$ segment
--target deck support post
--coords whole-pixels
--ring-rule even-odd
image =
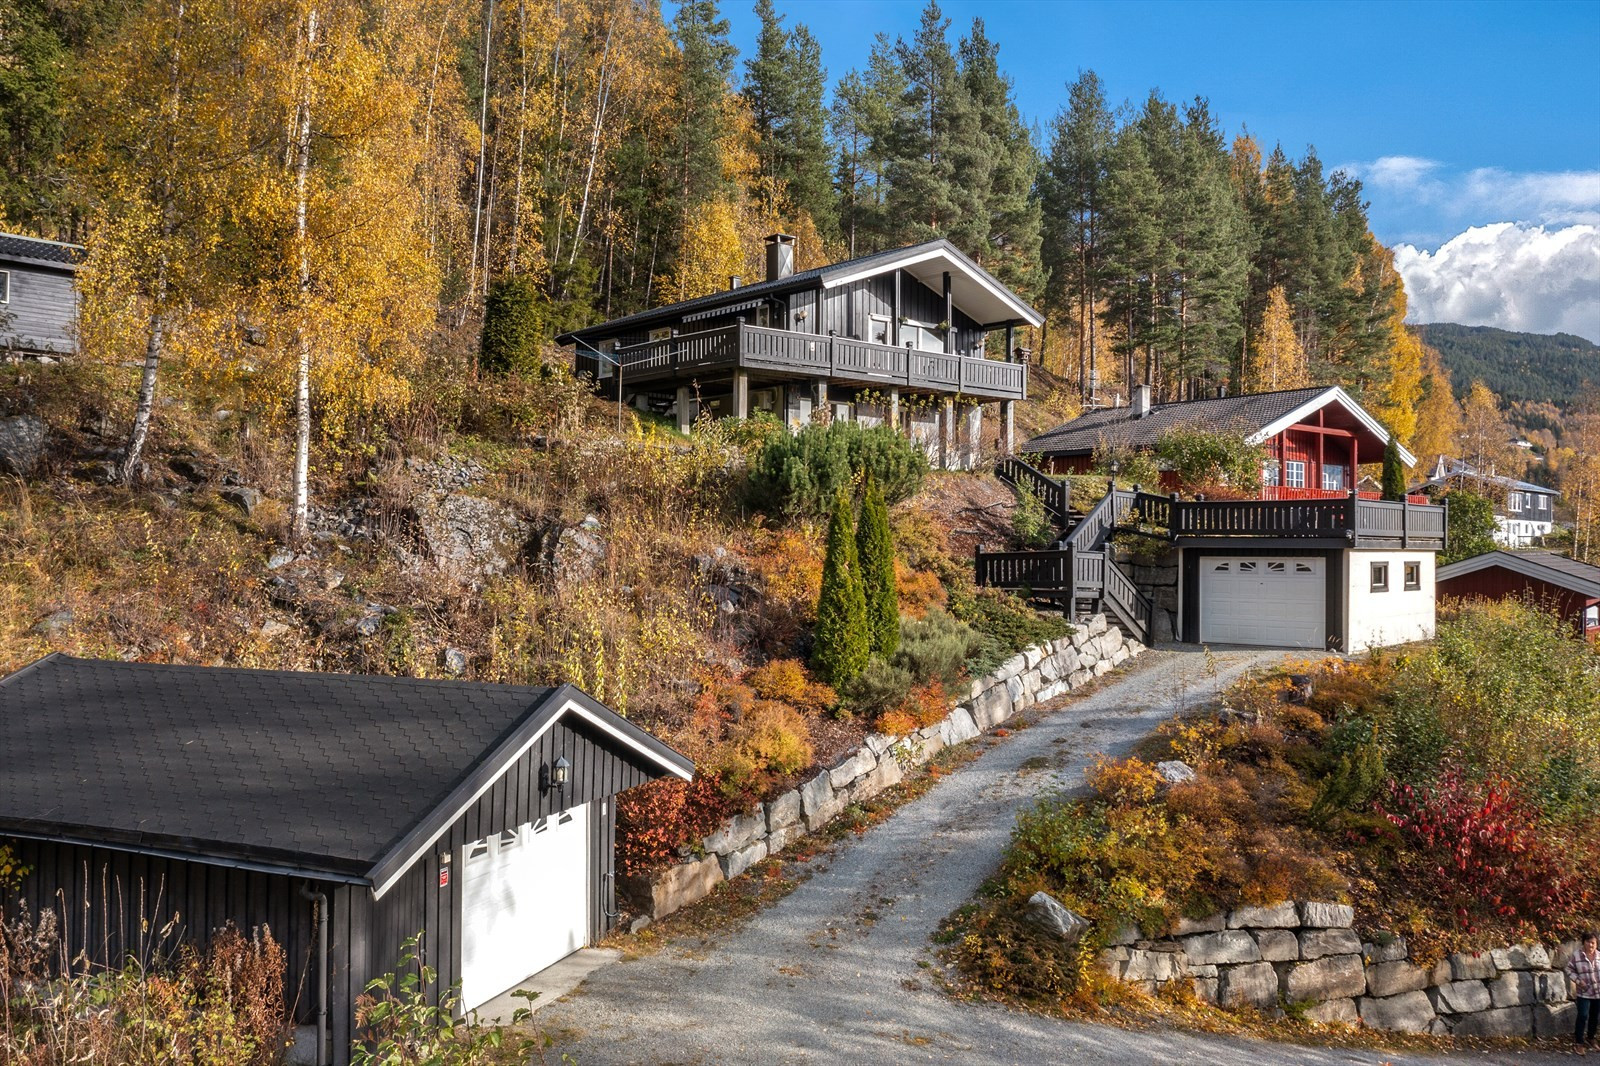
[[[901,431],[900,420],[900,391],[896,386],[888,389],[888,425],[897,433]]]
[[[1000,434],[1000,451],[1002,455],[1009,456],[1014,454],[1015,446],[1014,401],[1008,400],[1002,400],[1000,404],[1001,425]]]
[[[982,405],[973,403],[966,410],[965,441],[962,458],[962,468],[969,470],[975,469],[978,463],[982,439]]]
[[[955,452],[954,427],[954,400],[946,396],[942,401],[940,416],[940,469],[951,470]]]
[[[741,369],[737,369],[733,372],[732,393],[732,416],[741,419],[749,418],[749,378],[748,371]]]
[[[692,418],[690,414],[691,392],[687,386],[679,386],[676,391],[676,415],[677,427],[680,432],[687,434],[690,430],[692,423]]]

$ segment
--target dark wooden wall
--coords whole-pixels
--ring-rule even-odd
[[[77,298],[72,271],[0,260],[0,271],[10,272],[10,302],[0,305],[0,313],[8,317],[0,318],[0,348],[8,347],[30,352],[66,354],[75,350],[75,332],[77,321]]]
[[[1437,592],[1440,597],[1495,600],[1528,597],[1543,605],[1553,606],[1564,619],[1582,630],[1585,608],[1599,601],[1569,590],[1498,567],[1491,566],[1477,571],[1437,582]],[[1595,635],[1591,629],[1586,635]]]
[[[838,335],[867,340],[869,315],[893,316],[894,272],[887,272],[827,291],[824,303],[822,334],[834,330]],[[901,275],[901,316],[923,323],[936,324],[946,319],[943,293],[933,290],[902,270]],[[972,318],[956,308],[953,323],[956,333],[955,351],[975,355],[985,335]],[[901,345],[911,338],[902,335]]]

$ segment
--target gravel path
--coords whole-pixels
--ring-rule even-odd
[[[816,861],[814,876],[736,933],[705,951],[678,946],[600,970],[570,999],[543,1007],[538,1022],[561,1038],[548,1058],[570,1051],[583,1065],[684,1063],[1250,1063],[1254,1066],[1351,1063],[1538,1062],[1543,1055],[1469,1054],[1448,1058],[1289,1046],[1168,1030],[1133,1032],[956,1001],[938,991],[918,963],[935,959],[930,937],[942,919],[968,899],[997,865],[1019,809],[1044,790],[1077,786],[1096,753],[1123,754],[1162,720],[1215,692],[1249,669],[1274,662],[1283,654],[1259,649],[1218,651],[1209,665],[1200,652],[1176,649],[1147,652],[1093,695],[1059,701],[1061,709],[1003,740],[857,840]]]

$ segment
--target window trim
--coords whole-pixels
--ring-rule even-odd
[[[1376,593],[1389,591],[1389,562],[1370,562],[1370,586],[1369,591]]]
[[[1284,465],[1284,487],[1302,489],[1306,487],[1306,462],[1302,460],[1287,460]]]
[[[1273,487],[1278,487],[1280,480],[1280,467],[1278,462],[1271,460],[1264,462],[1262,480],[1264,486]]]
[[[0,305],[8,305],[10,302],[11,282],[11,270],[0,270]]]
[[[1327,491],[1343,491],[1345,487],[1345,467],[1341,464],[1327,464],[1322,467],[1321,474],[1322,490]],[[1330,475],[1337,474],[1336,478]]]
[[[1403,562],[1403,571],[1404,589],[1408,591],[1418,591],[1422,588],[1421,575],[1421,560],[1408,560]]]
[[[1520,513],[1523,509],[1522,499],[1523,495],[1520,491],[1514,491],[1509,492],[1508,499],[1508,508],[1512,511]]]

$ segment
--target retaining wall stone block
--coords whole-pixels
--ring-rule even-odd
[[[1180,956],[1172,951],[1159,951],[1134,948],[1129,950],[1122,979],[1129,982],[1151,981],[1164,982],[1179,976],[1181,971]]]
[[[1361,1021],[1368,1027],[1387,1031],[1416,1032],[1427,1032],[1436,1016],[1428,996],[1419,990],[1391,997],[1363,997],[1357,1002]]]
[[[842,789],[871,770],[876,764],[877,760],[869,749],[860,748],[848,756],[830,770],[830,783],[835,790]]]
[[[781,853],[791,843],[807,835],[804,824],[798,823],[770,831],[766,841],[769,856]]]
[[[1359,955],[1332,955],[1287,967],[1282,981],[1284,997],[1290,1002],[1320,1001],[1361,996],[1367,989],[1367,979]]]
[[[1554,1037],[1570,1037],[1574,1030],[1576,1005],[1570,1001],[1562,1003],[1541,1003],[1533,1006],[1533,1034],[1540,1039],[1548,1039]]]
[[[743,873],[751,866],[767,857],[768,853],[768,841],[764,839],[754,842],[746,847],[720,857],[725,878],[731,879]]]
[[[1230,928],[1275,929],[1291,929],[1300,925],[1297,907],[1293,901],[1266,906],[1248,906],[1237,908],[1227,915],[1227,925]]]
[[[1548,950],[1541,944],[1519,945],[1491,951],[1490,956],[1497,967],[1501,970],[1541,970],[1551,968],[1551,959]]]
[[[1305,1019],[1317,1024],[1328,1025],[1332,1024],[1354,1026],[1360,1022],[1360,1016],[1354,998],[1331,1000],[1308,1007],[1302,1014]]]
[[[1191,964],[1199,965],[1210,964],[1226,965],[1259,962],[1262,958],[1255,940],[1248,932],[1241,930],[1225,930],[1183,938],[1180,942],[1182,950]]]
[[[799,790],[791,790],[769,801],[765,805],[767,824],[769,835],[775,831],[780,830],[799,822],[802,816],[802,802]]]
[[[848,798],[846,802],[862,802],[901,782],[904,776],[904,772],[900,765],[891,757],[879,761],[876,766],[847,787]]]
[[[717,855],[708,855],[701,859],[670,867],[654,880],[650,887],[650,913],[652,918],[660,919],[708,895],[726,877]]]
[[[1390,961],[1373,964],[1367,971],[1367,994],[1380,997],[1396,995],[1404,992],[1422,990],[1428,987],[1428,971],[1404,961]]]
[[[1514,971],[1504,973],[1487,984],[1495,1007],[1502,1008],[1532,1004],[1538,1000],[1538,991],[1533,974],[1525,971]]]
[[[1430,991],[1430,997],[1439,1013],[1460,1014],[1487,1010],[1492,1007],[1492,997],[1484,982],[1477,980],[1465,980],[1440,985]]]
[[[1499,974],[1499,969],[1493,960],[1491,954],[1487,953],[1455,953],[1448,957],[1454,980],[1483,980],[1495,978]]]
[[[1529,1036],[1533,1031],[1534,1021],[1534,1008],[1530,1005],[1515,1005],[1462,1015],[1454,1019],[1451,1032],[1457,1036],[1499,1037]]]
[[[971,713],[966,707],[962,706],[955,709],[942,723],[941,734],[945,746],[952,746],[972,739],[978,736],[980,732]]]
[[[1089,637],[1097,636],[1106,632],[1108,627],[1107,619],[1103,613],[1098,613],[1093,615],[1087,620],[1086,627]]]
[[[1354,909],[1348,905],[1327,902],[1309,901],[1300,904],[1301,926],[1319,928],[1348,927],[1354,923]]]
[[[814,831],[840,811],[843,805],[836,797],[831,784],[831,773],[824,771],[800,787],[803,815],[808,829]]]
[[[1404,960],[1408,958],[1409,948],[1406,937],[1393,935],[1379,942],[1363,943],[1363,955],[1368,963],[1380,963]]]
[[[1313,960],[1327,955],[1346,954],[1359,955],[1361,951],[1361,941],[1351,928],[1313,928],[1301,931],[1299,935],[1300,949],[1300,958],[1307,960]]]
[[[1197,918],[1180,918],[1176,923],[1171,931],[1173,936],[1186,936],[1200,933],[1219,932],[1226,928],[1225,915],[1219,913]]]
[[[1232,966],[1221,970],[1218,980],[1216,998],[1219,1005],[1231,1007],[1248,1005],[1260,1009],[1275,1009],[1278,1002],[1279,981],[1275,970],[1267,961],[1248,964]]]
[[[759,805],[750,810],[734,816],[721,828],[704,838],[702,845],[704,851],[725,856],[745,847],[753,841],[767,834],[767,821],[764,808]]]
[[[1294,961],[1300,959],[1299,943],[1295,933],[1287,929],[1268,928],[1255,930],[1254,934],[1263,960],[1271,962],[1281,962]]]

